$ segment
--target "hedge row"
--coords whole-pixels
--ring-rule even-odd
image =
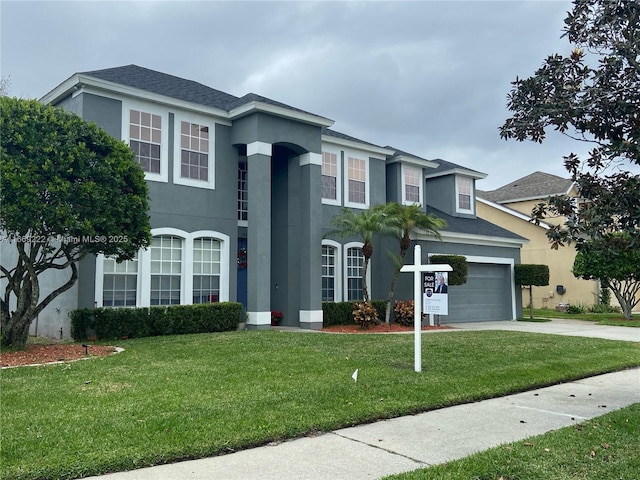
[[[327,327],[335,325],[351,325],[355,324],[353,314],[354,304],[359,302],[355,302],[322,302],[323,316],[323,326]],[[379,320],[384,321],[386,310],[386,302],[382,300],[375,300],[370,302],[377,311]]]
[[[233,302],[221,302],[208,304],[186,305],[179,305],[164,307],[126,308],[110,308],[80,309],[70,312],[71,322],[71,335],[75,341],[96,340],[105,340],[179,334],[216,332],[236,330],[241,320],[242,304]]]

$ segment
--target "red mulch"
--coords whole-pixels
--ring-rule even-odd
[[[0,367],[17,366],[39,364],[56,362],[61,361],[70,361],[85,358],[106,356],[115,353],[116,349],[111,346],[105,346],[89,345],[88,350],[88,357],[85,353],[85,348],[77,344],[53,344],[49,345],[27,345],[26,350],[3,352],[0,353]]]
[[[322,328],[321,331],[333,333],[390,333],[413,332],[415,327],[411,326],[405,326],[395,323],[388,324],[384,323],[379,325],[374,325],[368,328],[364,329],[357,325],[339,325]],[[446,326],[421,326],[422,331],[451,329],[454,327]]]

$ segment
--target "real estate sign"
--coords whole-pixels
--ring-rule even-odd
[[[448,315],[448,291],[447,272],[423,272],[423,313],[427,314]]]

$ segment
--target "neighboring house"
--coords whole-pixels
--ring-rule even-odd
[[[576,187],[571,180],[542,172],[535,172],[492,191],[479,191],[477,197],[478,216],[493,223],[529,239],[529,243],[523,246],[521,253],[523,264],[543,264],[549,266],[550,278],[549,286],[533,287],[533,300],[534,308],[554,308],[561,303],[592,305],[599,302],[599,282],[591,280],[582,280],[574,277],[572,269],[576,253],[573,245],[551,249],[551,245],[546,235],[549,225],[558,225],[564,223],[565,217],[550,219],[537,225],[530,221],[532,209],[539,203],[545,201],[551,196],[566,196],[577,198]],[[523,293],[523,305],[527,306],[529,302],[529,293],[527,288]],[[612,303],[616,303],[614,297]]]
[[[269,328],[272,309],[284,312],[283,324],[313,329],[322,327],[322,302],[361,299],[362,243],[325,237],[331,218],[345,206],[358,210],[389,201],[420,204],[448,222],[441,241],[417,231],[414,240],[422,245],[423,261],[431,254],[465,254],[470,265],[467,285],[449,288],[450,315],[444,322],[515,319],[522,311],[521,297],[513,283],[513,265],[520,262],[520,248],[527,240],[476,216],[475,182],[487,175],[441,160],[426,160],[390,147],[382,147],[331,130],[332,120],[251,93],[239,98],[195,82],[137,66],[131,65],[75,74],[45,95],[40,101],[71,111],[105,129],[108,133],[127,142],[136,153],[149,184],[152,245],[131,261],[119,263],[99,255],[79,262],[79,282],[39,319],[41,334],[56,334],[61,327],[68,337],[67,311],[81,307],[115,307],[184,304],[221,301],[240,301],[246,306],[248,328]],[[371,298],[386,298],[393,271],[383,249],[399,250],[397,242],[382,239],[371,262]],[[395,298],[412,298],[411,275],[401,275]]]

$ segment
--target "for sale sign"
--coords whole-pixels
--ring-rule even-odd
[[[423,313],[428,314],[448,315],[448,297],[447,272],[423,272]]]

